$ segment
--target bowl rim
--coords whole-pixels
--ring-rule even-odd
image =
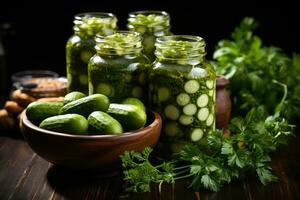
[[[43,129],[35,125],[31,122],[28,120],[27,116],[25,111],[22,120],[23,124],[33,130],[40,133],[47,134],[55,136],[64,137],[72,139],[83,139],[87,140],[92,139],[108,139],[127,138],[134,137],[138,135],[142,135],[147,132],[147,130],[159,125],[161,122],[162,124],[162,119],[160,115],[156,112],[148,109],[148,113],[150,113],[154,116],[154,120],[147,126],[143,128],[138,129],[134,131],[125,132],[121,135],[75,135],[66,133],[62,133]]]

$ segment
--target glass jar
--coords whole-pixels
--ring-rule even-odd
[[[66,47],[66,62],[68,85],[68,92],[76,90],[88,94],[88,71],[87,67],[90,59],[96,52],[94,48],[95,44],[95,39],[96,34],[109,35],[113,33],[117,28],[117,19],[114,14],[108,13],[83,13],[75,16],[74,23],[74,34],[68,41]]]
[[[107,36],[96,35],[96,47],[97,53],[91,59],[88,66],[89,74],[89,94],[99,93],[108,96],[112,102],[119,102],[128,97],[134,97],[138,98],[144,102],[147,100],[147,69],[149,65],[149,60],[142,53],[142,39],[139,33],[127,31],[117,31],[115,34]]]
[[[146,56],[151,60],[149,61],[154,61],[155,59],[154,50],[155,52],[155,42],[156,38],[161,37],[159,36],[171,35],[170,28],[170,17],[168,13],[163,11],[136,11],[138,12],[133,12],[129,14],[127,26],[129,30],[134,31],[135,31],[141,34],[143,38],[143,44],[144,48],[143,51]]]
[[[209,132],[215,129],[215,113],[216,89],[215,72],[213,66],[205,61],[205,42],[201,37],[181,35],[159,37],[157,40],[155,53],[157,58],[149,75],[149,90],[150,104],[151,108],[159,112],[163,119],[163,127],[161,136],[159,146],[163,148],[162,152],[178,152],[184,144],[201,142]]]

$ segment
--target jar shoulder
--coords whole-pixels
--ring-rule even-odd
[[[123,56],[112,56],[114,55],[109,56],[105,56],[97,54],[96,54],[90,59],[89,66],[90,66],[94,68],[103,67],[108,67],[118,69],[123,69],[130,68],[130,70],[133,70],[135,68],[144,68],[149,67],[149,64],[150,62],[147,57],[143,55],[133,57],[127,56],[129,57]]]
[[[80,46],[92,46],[94,49],[95,42],[93,38],[84,38],[74,34],[75,35],[73,35],[68,39],[67,43],[67,47]]]
[[[209,76],[210,77],[215,77],[215,71],[213,65],[212,65],[208,62],[202,62],[198,64],[193,66],[191,65],[183,65],[174,63],[170,63],[155,61],[153,64],[152,73],[154,74],[158,74],[162,73],[166,74],[170,74],[174,75],[175,74],[183,76],[190,78],[201,78]]]

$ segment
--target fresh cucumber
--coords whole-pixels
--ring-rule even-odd
[[[120,123],[115,119],[108,114],[104,112],[100,111],[96,111],[92,113],[91,113],[88,118],[89,129],[89,133],[98,134],[106,134],[119,135],[123,133],[123,129]]]
[[[87,96],[84,94],[84,93],[76,91],[74,91],[68,94],[64,97],[64,104],[66,104],[79,99]]]
[[[29,120],[34,123],[37,124],[38,124],[45,119],[52,116],[58,115],[60,111],[64,104],[61,102],[34,102],[29,104],[26,110],[26,114]]]
[[[143,110],[145,111],[146,109],[143,103],[139,99],[131,97],[128,97],[130,98],[126,98],[123,102],[122,100],[122,104],[128,104],[137,106]]]
[[[107,113],[113,117],[120,122],[125,131],[127,131],[136,130],[145,126],[147,117],[145,111],[138,107],[138,106],[126,104],[119,104],[111,103],[107,112]]]
[[[95,111],[106,111],[108,108],[110,103],[108,97],[104,95],[100,94],[95,94],[93,95],[87,96],[71,102],[63,106],[60,111],[61,114],[69,114],[73,113],[74,114],[78,114],[88,117],[89,114]]]
[[[64,115],[59,115],[47,118],[41,122],[42,123],[38,126],[41,128],[49,130],[63,133],[76,134],[87,134],[88,132],[88,124],[87,120],[83,116],[76,114],[66,114]]]

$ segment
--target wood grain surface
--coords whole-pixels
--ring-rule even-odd
[[[275,172],[280,178],[279,182],[270,184],[263,186],[254,175],[249,174],[240,180],[237,180],[223,187],[221,191],[216,193],[205,190],[195,192],[188,188],[189,182],[185,181],[179,182],[173,187],[164,183],[160,194],[157,185],[153,185],[150,193],[131,194],[124,191],[124,184],[120,175],[115,177],[107,178],[88,177],[54,166],[45,160],[35,154],[21,137],[11,137],[9,133],[4,134],[0,133],[0,172],[0,200],[13,199],[18,199],[22,200],[31,199],[102,199],[106,200],[117,199],[150,200],[154,199],[167,200],[197,200],[201,199],[222,200],[245,200],[292,200],[300,199],[300,140],[296,137],[292,139],[288,146],[283,147],[273,155],[273,168]]]

